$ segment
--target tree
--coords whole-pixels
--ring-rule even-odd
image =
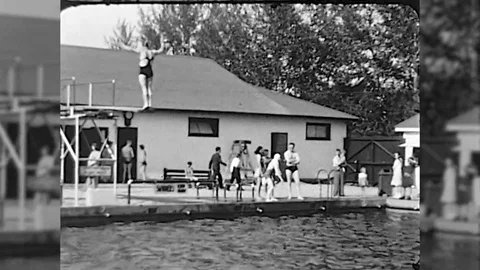
[[[352,129],[361,135],[393,135],[395,124],[411,116],[418,110],[419,92],[414,82],[418,73],[418,16],[407,6],[359,5],[354,6],[328,5],[272,5],[268,4],[248,5],[207,4],[203,5],[169,5],[152,8],[147,12],[140,9],[139,31],[156,47],[160,46],[158,37],[162,32],[172,45],[171,53],[210,58],[243,80],[251,84],[286,93],[299,98],[359,116],[360,120],[352,124]]]
[[[134,39],[135,28],[128,23],[127,23],[125,19],[121,20],[118,20],[117,24],[114,30],[113,31],[113,36],[106,38],[105,39],[106,44],[112,49],[116,49],[116,50],[120,49],[119,44],[124,44],[128,46],[135,46],[135,37]]]

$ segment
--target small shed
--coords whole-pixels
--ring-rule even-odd
[[[454,118],[447,122],[446,129],[447,131],[455,133],[458,144],[455,148],[454,151],[458,153],[458,166],[462,175],[466,166],[472,163],[478,168],[480,169],[480,106],[477,106]]]
[[[403,138],[406,139],[404,143],[399,146],[405,148],[404,155],[405,164],[407,164],[408,158],[412,156],[418,156],[418,152],[420,148],[420,115],[419,113],[407,119],[400,123],[395,126],[395,131],[402,134]]]

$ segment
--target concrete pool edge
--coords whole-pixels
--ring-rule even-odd
[[[420,201],[418,200],[406,200],[396,199],[389,197],[386,200],[386,207],[391,209],[406,210],[406,211],[419,212],[420,210]]]
[[[61,207],[61,227],[90,227],[106,225],[119,222],[143,222],[147,221],[166,222],[181,220],[201,219],[210,218],[234,218],[248,216],[267,216],[271,217],[289,215],[307,215],[324,212],[370,208],[383,208],[386,203],[385,198],[379,197],[378,198],[360,199],[320,199],[300,201],[295,200],[289,201],[281,201],[273,203],[259,202],[229,202],[207,203],[184,203],[152,205],[118,206],[113,205],[82,207]]]
[[[60,251],[60,237],[61,231],[59,230],[24,231],[0,231],[0,257],[5,258],[3,257],[46,256],[58,255]]]

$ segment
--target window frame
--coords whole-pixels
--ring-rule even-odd
[[[214,118],[194,117],[188,117],[188,137],[219,137],[219,118]],[[205,122],[209,124],[212,128],[213,132],[213,134],[192,133],[191,128],[191,123],[192,121],[201,122]]]
[[[305,133],[305,137],[307,141],[330,141],[331,139],[331,123],[325,123],[311,122],[307,122],[306,125]],[[308,128],[311,126],[315,126],[315,127],[319,126],[327,128],[326,129],[326,137],[321,137],[323,138],[317,137],[309,137],[308,134]]]

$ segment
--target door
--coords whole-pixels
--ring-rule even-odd
[[[135,158],[132,161],[132,166],[131,173],[132,179],[137,179],[137,150],[138,130],[137,128],[127,127],[118,127],[117,150],[116,149],[117,156],[117,178],[119,183],[122,183],[128,181],[128,179],[123,179],[124,167],[122,155],[121,150],[126,144],[128,140],[132,141],[132,146],[134,153]]]
[[[480,170],[480,152],[473,152],[471,157],[472,163],[476,166],[477,170]]]
[[[287,152],[288,144],[288,133],[271,133],[271,151],[270,151],[272,159],[275,153],[279,153],[282,157],[283,159],[283,154],[286,150]]]
[[[100,135],[96,128],[92,127],[93,128],[85,128],[80,131],[79,139],[80,153],[80,158],[87,158],[90,154],[91,150],[91,146],[94,142],[97,144],[99,151],[103,141],[103,137],[108,139],[108,128],[104,127],[99,127],[100,131],[104,135]],[[66,156],[64,168],[65,176],[65,183],[74,183],[74,164],[73,160],[70,155]],[[65,135],[71,143],[75,135],[75,126],[71,125],[65,126]],[[80,161],[80,166],[86,165],[86,161]],[[83,183],[85,179],[80,178],[80,183]],[[74,148],[74,143],[71,147]]]
[[[40,151],[42,147],[47,146],[52,153],[55,149],[56,143],[48,126],[33,126],[27,128],[27,142],[26,147],[27,153],[26,158],[29,165],[36,165],[40,157]],[[7,187],[6,194],[7,198],[18,198],[18,183],[17,179],[18,175],[17,170],[12,160],[11,159],[7,166]],[[6,126],[6,130],[11,139],[14,144],[17,144],[18,128],[18,124],[14,123],[10,123]],[[33,197],[33,193],[27,190],[27,197],[29,198]],[[27,171],[27,176],[32,176],[36,172],[32,171]],[[53,127],[55,131],[59,130]]]

